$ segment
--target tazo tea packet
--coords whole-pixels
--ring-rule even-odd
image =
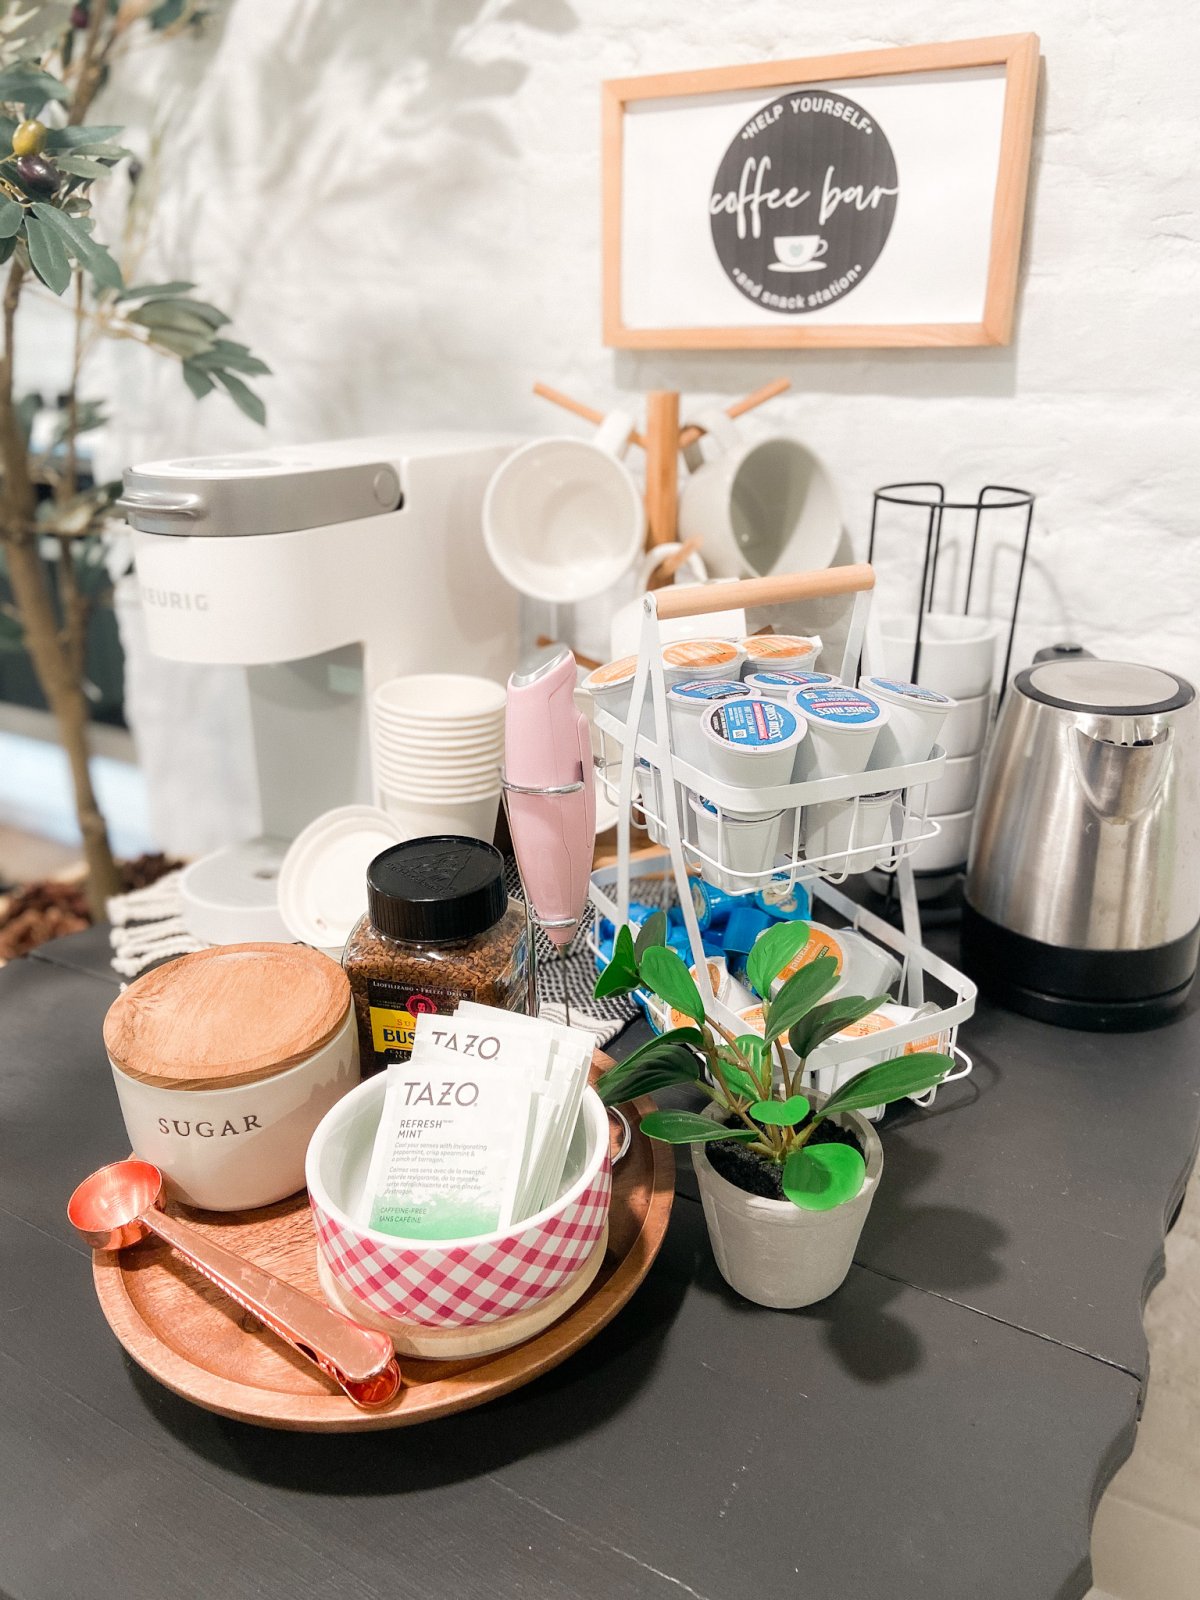
[[[425,1024],[445,1020],[424,1014],[417,1021],[411,1060],[388,1066],[384,1106],[360,1208],[360,1220],[369,1227],[404,1238],[428,1240],[472,1237],[509,1226],[521,1181],[532,1084],[529,1064],[515,1057],[504,1065],[467,1058],[431,1041]]]
[[[559,1192],[568,1151],[578,1119],[592,1059],[594,1039],[583,1031],[516,1013],[502,1012],[475,1002],[463,1001],[451,1022],[463,1024],[466,1030],[458,1042],[467,1049],[492,1049],[491,1038],[501,1040],[495,1059],[509,1059],[502,1050],[516,1048],[530,1060],[536,1080],[541,1067],[541,1089],[535,1102],[528,1158],[514,1218],[530,1217],[552,1202]],[[445,1028],[445,1019],[438,1019],[439,1025]],[[541,1053],[548,1044],[548,1056]]]

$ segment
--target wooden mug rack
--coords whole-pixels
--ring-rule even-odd
[[[698,441],[706,431],[699,425],[680,426],[680,392],[669,390],[657,390],[647,393],[645,431],[633,430],[629,441],[646,451],[646,482],[647,550],[677,541],[678,485],[678,460],[680,452]],[[598,424],[604,420],[604,412],[541,382],[534,383],[533,393],[588,421]],[[791,389],[790,379],[778,378],[725,407],[727,415],[733,420]],[[665,558],[651,574],[648,587],[659,588],[669,583],[677,568],[700,547],[694,539]]]

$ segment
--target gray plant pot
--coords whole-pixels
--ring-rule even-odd
[[[859,1113],[847,1111],[831,1118],[838,1126],[853,1130],[862,1143],[868,1170],[861,1190],[854,1199],[827,1211],[805,1211],[788,1202],[755,1197],[727,1181],[712,1168],[702,1144],[692,1145],[692,1156],[715,1260],[724,1279],[734,1290],[752,1302],[771,1308],[795,1308],[818,1302],[836,1291],[847,1275],[882,1172],[883,1150],[875,1129]],[[719,1119],[719,1109],[712,1105],[705,1114]],[[819,1105],[824,1097],[808,1092],[811,1102]]]

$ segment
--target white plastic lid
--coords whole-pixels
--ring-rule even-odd
[[[388,812],[378,808],[361,805],[338,808],[321,814],[296,837],[284,858],[278,878],[279,911],[285,925],[295,939],[339,955],[355,923],[366,910],[366,870],[373,858],[386,848],[412,837]]]
[[[753,691],[740,681],[715,678],[710,679],[690,680],[670,687],[667,692],[667,700],[699,710],[705,706],[734,698],[746,698]]]
[[[932,708],[952,709],[958,702],[941,692],[909,682],[881,676],[866,676],[859,679],[859,687],[892,702],[903,704],[922,705]]]
[[[824,729],[851,732],[878,728],[891,719],[887,708],[861,690],[842,685],[820,685],[794,691],[790,703],[812,723]]]

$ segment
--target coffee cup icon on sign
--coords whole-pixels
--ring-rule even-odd
[[[820,259],[828,249],[828,242],[819,235],[800,236],[776,236],[772,241],[777,261],[770,264],[770,270],[778,272],[809,272],[824,269],[824,264]]]

